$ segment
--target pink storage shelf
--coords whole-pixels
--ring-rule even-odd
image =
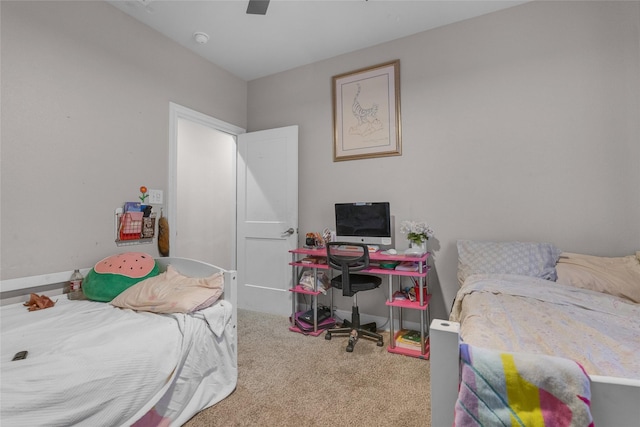
[[[419,301],[401,300],[386,301],[385,305],[395,307],[422,310],[426,310],[431,299],[431,295],[429,293],[423,305],[420,305]]]
[[[414,262],[421,262],[424,264],[422,273],[415,271],[403,271],[391,269],[386,269],[373,266],[361,271],[368,273],[386,275],[412,277],[426,277],[431,267],[426,265],[426,261],[430,254],[427,251],[422,257],[409,256],[401,254],[391,255],[384,254],[380,252],[369,252],[371,262],[390,261],[405,262],[403,261]],[[300,248],[288,251],[293,254],[303,255],[313,257],[326,258],[326,249],[319,249]],[[325,264],[320,264],[304,263],[300,261],[295,261],[288,264],[293,266],[315,268],[325,270],[329,269],[329,266]]]
[[[289,289],[290,292],[300,293],[310,295],[318,295],[322,292],[318,291],[313,291],[303,287],[299,285],[297,285],[293,288]]]
[[[387,269],[376,267],[370,267],[361,271],[369,273],[387,275],[397,276],[420,277],[426,277],[428,272],[430,268],[429,266],[424,266],[422,274],[416,271],[404,271],[392,269]]]
[[[299,327],[295,325],[290,325],[289,330],[293,332],[309,335],[316,337],[320,335],[320,334],[328,329],[335,327],[335,318],[329,318],[324,320],[317,325],[317,331],[309,330],[304,330]],[[300,311],[301,312],[296,312],[294,315],[297,321],[299,316],[304,312]],[[313,327],[310,323],[308,327]],[[302,322],[306,324],[308,322]],[[290,322],[292,319],[290,317]]]
[[[387,350],[391,353],[398,354],[421,359],[428,360],[430,356],[430,351],[428,339],[425,345],[425,354],[423,354],[419,351],[404,348],[387,346]]]
[[[397,346],[393,347],[390,344],[387,348],[388,352],[396,354],[401,354],[407,356],[418,358],[425,360],[429,360],[430,350],[430,346],[429,339],[427,336],[425,344],[425,353],[423,354],[418,350],[409,349]],[[394,335],[394,343],[397,338],[401,331],[397,331]]]
[[[298,261],[296,262],[291,262],[288,264],[292,266],[303,267],[314,268],[318,269],[322,269],[326,270],[330,267],[326,264],[319,264],[305,263]]]
[[[325,332],[325,329],[320,329],[314,332],[314,331],[307,332],[302,330],[295,326],[290,326],[289,329],[290,331],[303,334],[306,335],[310,335],[316,337],[320,335],[324,332]]]

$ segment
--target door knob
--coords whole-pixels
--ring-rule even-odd
[[[289,228],[289,229],[283,232],[282,234],[285,235],[290,235],[294,234],[295,230],[293,228]]]

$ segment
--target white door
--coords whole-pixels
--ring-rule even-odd
[[[287,315],[291,313],[291,301],[292,271],[289,265],[292,256],[287,252],[298,245],[298,126],[280,128],[238,135],[237,184],[237,242],[238,302],[239,308],[268,313]]]

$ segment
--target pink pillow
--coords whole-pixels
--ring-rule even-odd
[[[169,265],[166,271],[156,276],[142,281],[127,289],[111,301],[112,305],[123,308],[127,308],[139,311],[145,311],[159,313],[190,313],[210,306],[218,300],[224,289],[224,277],[222,272],[218,272],[207,278],[191,278],[182,275]]]

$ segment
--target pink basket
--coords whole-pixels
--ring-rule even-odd
[[[143,212],[128,212],[123,214],[120,220],[121,221],[119,234],[120,240],[135,240],[141,238],[143,219]]]

